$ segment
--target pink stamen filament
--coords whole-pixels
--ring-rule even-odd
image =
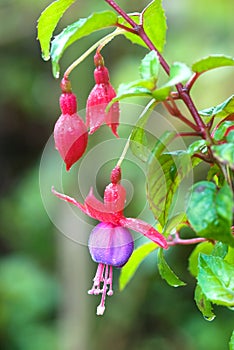
[[[98,267],[94,278],[93,281],[94,282],[91,290],[88,291],[88,294],[92,294],[97,295],[101,293],[100,285],[103,280],[103,273],[105,265],[100,263],[99,265],[98,263]]]
[[[112,296],[114,293],[112,288],[113,272],[113,267],[111,266],[109,266],[109,279],[108,277],[109,291],[107,293],[108,296]]]
[[[105,265],[105,275],[103,283],[103,288],[101,292],[102,292],[102,296],[100,304],[97,308],[97,314],[101,314],[101,316],[104,312],[105,310],[105,301],[107,290],[108,277],[109,267],[108,265]]]
[[[97,271],[93,280],[93,284],[92,289],[88,290],[88,294],[97,295],[102,294],[101,302],[97,308],[97,315],[103,315],[105,310],[105,303],[106,295],[111,296],[113,295],[112,284],[113,271],[113,267],[108,265],[105,265],[99,262],[98,266]],[[101,287],[101,283],[103,283],[102,288]],[[109,291],[108,288],[108,284],[109,286]]]

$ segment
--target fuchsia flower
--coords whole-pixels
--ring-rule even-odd
[[[90,129],[89,133],[92,134],[102,125],[105,123],[110,127],[114,135],[118,138],[117,129],[119,122],[119,103],[115,102],[111,107],[109,111],[106,113],[106,108],[109,103],[116,95],[116,93],[110,82],[108,69],[104,66],[104,62],[103,58],[98,51],[94,57],[94,63],[96,67],[94,73],[94,77],[96,84],[90,93],[87,101],[86,112],[86,124]]]
[[[74,199],[66,195],[59,193],[53,189],[51,190],[57,197],[75,205],[84,213],[100,222],[91,232],[88,245],[92,259],[99,264],[93,282],[93,286],[89,293],[95,295],[102,294],[100,305],[97,308],[97,315],[103,315],[105,308],[105,301],[106,295],[110,296],[113,294],[112,285],[112,267],[121,267],[125,265],[131,255],[134,248],[133,239],[129,229],[131,229],[142,234],[163,248],[167,248],[167,242],[163,236],[149,224],[141,220],[132,218],[126,218],[123,213],[126,196],[126,192],[123,186],[119,183],[121,178],[121,170],[118,166],[112,170],[111,177],[111,182],[106,188],[104,192],[104,202],[99,201],[93,194],[92,187],[83,205]]]
[[[77,113],[77,102],[76,97],[71,91],[71,86],[70,81],[64,78],[61,83],[62,93],[60,97],[60,106],[62,114],[57,121],[54,128],[54,134],[55,146],[58,151],[66,164],[66,170],[68,171],[75,162],[82,157],[86,149],[88,140],[88,134],[87,129],[82,119]]]

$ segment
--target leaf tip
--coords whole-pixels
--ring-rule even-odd
[[[53,62],[52,67],[52,72],[55,79],[58,79],[60,75],[60,69],[58,64]]]
[[[42,52],[41,56],[44,61],[49,61],[50,59],[50,55],[51,54]]]

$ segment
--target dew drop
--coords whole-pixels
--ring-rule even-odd
[[[204,318],[205,320],[210,322],[214,320],[216,316],[214,315],[212,316],[204,316]]]
[[[46,61],[50,60],[50,54],[46,54],[42,53],[42,55],[41,55],[43,60]]]

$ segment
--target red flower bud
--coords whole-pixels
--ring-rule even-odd
[[[88,140],[88,136],[87,129],[83,121],[76,112],[72,115],[66,114],[62,114],[58,120],[55,125],[54,132],[55,146],[58,151],[66,164],[66,170],[68,171],[74,163],[80,159],[84,153],[86,149]]]
[[[103,57],[98,53],[94,56],[94,60],[96,67],[94,73],[94,77],[96,84],[90,93],[87,102],[86,126],[90,128],[90,134],[93,134],[101,125],[105,123],[109,126],[116,137],[118,137],[117,130],[119,123],[119,103],[115,102],[111,107],[109,111],[106,113],[106,108],[109,103],[116,95],[116,93],[109,80],[109,74],[108,70],[104,65]]]
[[[55,125],[54,130],[54,134],[55,146],[58,151],[66,164],[66,170],[68,171],[71,167],[83,154],[87,146],[88,138],[88,134],[87,129],[82,119],[77,113],[77,104],[76,97],[71,91],[70,81],[63,79],[61,84],[62,92],[63,92],[60,98],[60,106],[62,113]]]

